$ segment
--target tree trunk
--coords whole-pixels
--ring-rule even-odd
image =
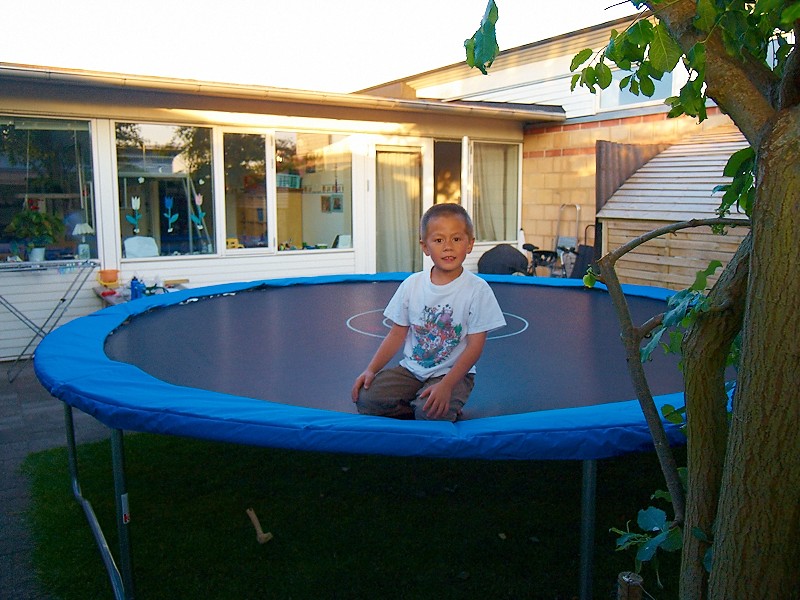
[[[688,481],[683,541],[680,598],[706,599],[708,577],[703,562],[709,543],[703,541],[692,533],[697,526],[711,539],[716,515],[728,436],[728,398],[725,388],[726,361],[732,342],[741,329],[744,310],[752,236],[748,234],[709,294],[709,300],[713,308],[688,331],[683,342],[683,355],[685,387]]]
[[[797,429],[800,418],[800,278],[798,274],[800,255],[797,234],[800,229],[800,111],[793,109],[782,112],[758,149],[758,196],[753,213],[753,249],[743,331],[742,363],[735,397],[714,540],[714,561],[709,583],[710,600],[800,598],[800,436]]]

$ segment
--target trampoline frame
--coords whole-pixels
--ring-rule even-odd
[[[49,392],[64,402],[69,468],[73,495],[83,510],[103,560],[116,600],[132,600],[135,596],[132,553],[129,532],[130,514],[125,469],[123,429],[98,417],[96,412],[89,411],[76,399],[74,390],[54,380],[41,363],[52,358],[46,338],[42,345],[42,353],[37,352],[34,363],[37,375]],[[89,500],[83,496],[80,485],[76,438],[72,411],[74,405],[89,413],[110,428],[117,531],[119,538],[119,564],[118,566]],[[515,456],[511,458],[534,459],[557,458],[582,461],[579,596],[581,600],[590,600],[592,596],[592,572],[593,560],[597,458],[643,450],[641,437],[631,446],[604,453],[594,448],[584,455],[561,457]],[[287,285],[360,281],[402,281],[408,274],[393,274],[340,276],[282,279],[200,288],[156,296],[106,309],[95,314],[121,310],[121,322],[130,316],[146,311],[154,306],[179,303],[194,297],[211,296],[239,291],[261,286],[283,286]],[[574,280],[558,280],[530,277],[496,276],[484,276],[488,281],[507,282],[536,285],[578,287],[581,283]],[[672,291],[642,286],[624,286],[626,294],[665,299]],[[652,445],[646,425],[636,400],[614,403],[616,410],[634,410],[638,412],[644,434]],[[657,404],[683,405],[683,393],[678,393],[657,397]],[[678,427],[665,424],[671,443],[684,443]],[[418,423],[426,428],[454,426],[449,423]],[[259,445],[300,449],[303,447],[284,443],[263,444]],[[351,415],[356,418],[374,419],[395,425],[391,419]],[[401,427],[408,427],[414,421],[398,423]],[[446,456],[435,452],[420,452],[434,456]],[[215,440],[213,436],[188,435]],[[401,451],[393,454],[410,455],[414,453]],[[305,408],[313,413],[328,412]],[[157,432],[162,433],[186,434],[181,432]],[[498,459],[510,458],[502,455]],[[297,411],[305,410],[294,406]],[[251,443],[245,440],[237,443]]]

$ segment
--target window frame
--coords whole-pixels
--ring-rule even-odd
[[[215,130],[213,152],[217,157],[217,147],[220,160],[215,160],[215,182],[218,220],[219,225],[218,238],[219,256],[230,255],[241,256],[250,254],[261,255],[267,254],[272,255],[277,253],[276,237],[277,209],[276,203],[277,193],[274,158],[275,139],[274,130],[256,127],[239,127],[213,126]],[[266,231],[267,245],[262,247],[228,247],[227,199],[225,192],[226,181],[225,150],[224,138],[225,134],[264,136],[265,170],[266,216],[267,224]]]
[[[462,198],[466,198],[467,202],[463,204],[473,220],[476,231],[476,244],[483,245],[495,245],[501,243],[512,243],[516,245],[521,224],[522,200],[522,143],[487,139],[474,139],[464,138],[468,149],[468,162],[467,166],[468,176],[466,187],[467,193],[463,193],[466,186],[462,185]],[[479,239],[479,224],[475,210],[476,206],[475,198],[476,194],[476,157],[475,144],[486,144],[507,146],[516,148],[516,199],[514,209],[516,213],[514,228],[509,238],[504,239]]]
[[[117,224],[118,254],[120,261],[125,262],[146,260],[151,261],[158,261],[182,259],[215,258],[222,255],[219,244],[220,238],[219,196],[217,171],[219,153],[216,140],[219,125],[203,123],[161,122],[149,120],[126,119],[116,118],[111,120],[111,148],[113,152],[112,159],[114,178],[115,220]],[[179,128],[186,127],[209,130],[209,146],[211,162],[210,172],[212,177],[210,188],[212,195],[210,199],[203,197],[203,205],[211,208],[211,220],[214,233],[206,236],[212,245],[211,251],[195,253],[187,252],[163,254],[163,242],[157,242],[159,255],[136,257],[127,257],[124,250],[126,238],[134,236],[125,236],[124,226],[131,223],[123,224],[124,211],[128,206],[128,198],[123,202],[120,191],[120,178],[134,175],[120,175],[119,147],[117,133],[120,124]],[[161,206],[159,201],[158,211],[160,212]],[[191,202],[191,198],[187,198],[187,203]],[[202,226],[207,229],[207,223]],[[165,180],[171,178],[164,176]]]

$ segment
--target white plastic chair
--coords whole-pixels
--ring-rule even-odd
[[[124,250],[124,254],[126,258],[142,258],[159,256],[160,254],[158,246],[154,238],[147,236],[134,236],[125,239],[123,242]]]

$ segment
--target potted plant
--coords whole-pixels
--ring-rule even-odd
[[[15,240],[23,243],[26,248],[28,256],[31,260],[37,260],[32,255],[35,248],[43,248],[61,236],[64,230],[64,225],[61,219],[50,213],[32,209],[26,208],[13,216],[9,224],[4,231]],[[44,258],[42,253],[38,261]]]

